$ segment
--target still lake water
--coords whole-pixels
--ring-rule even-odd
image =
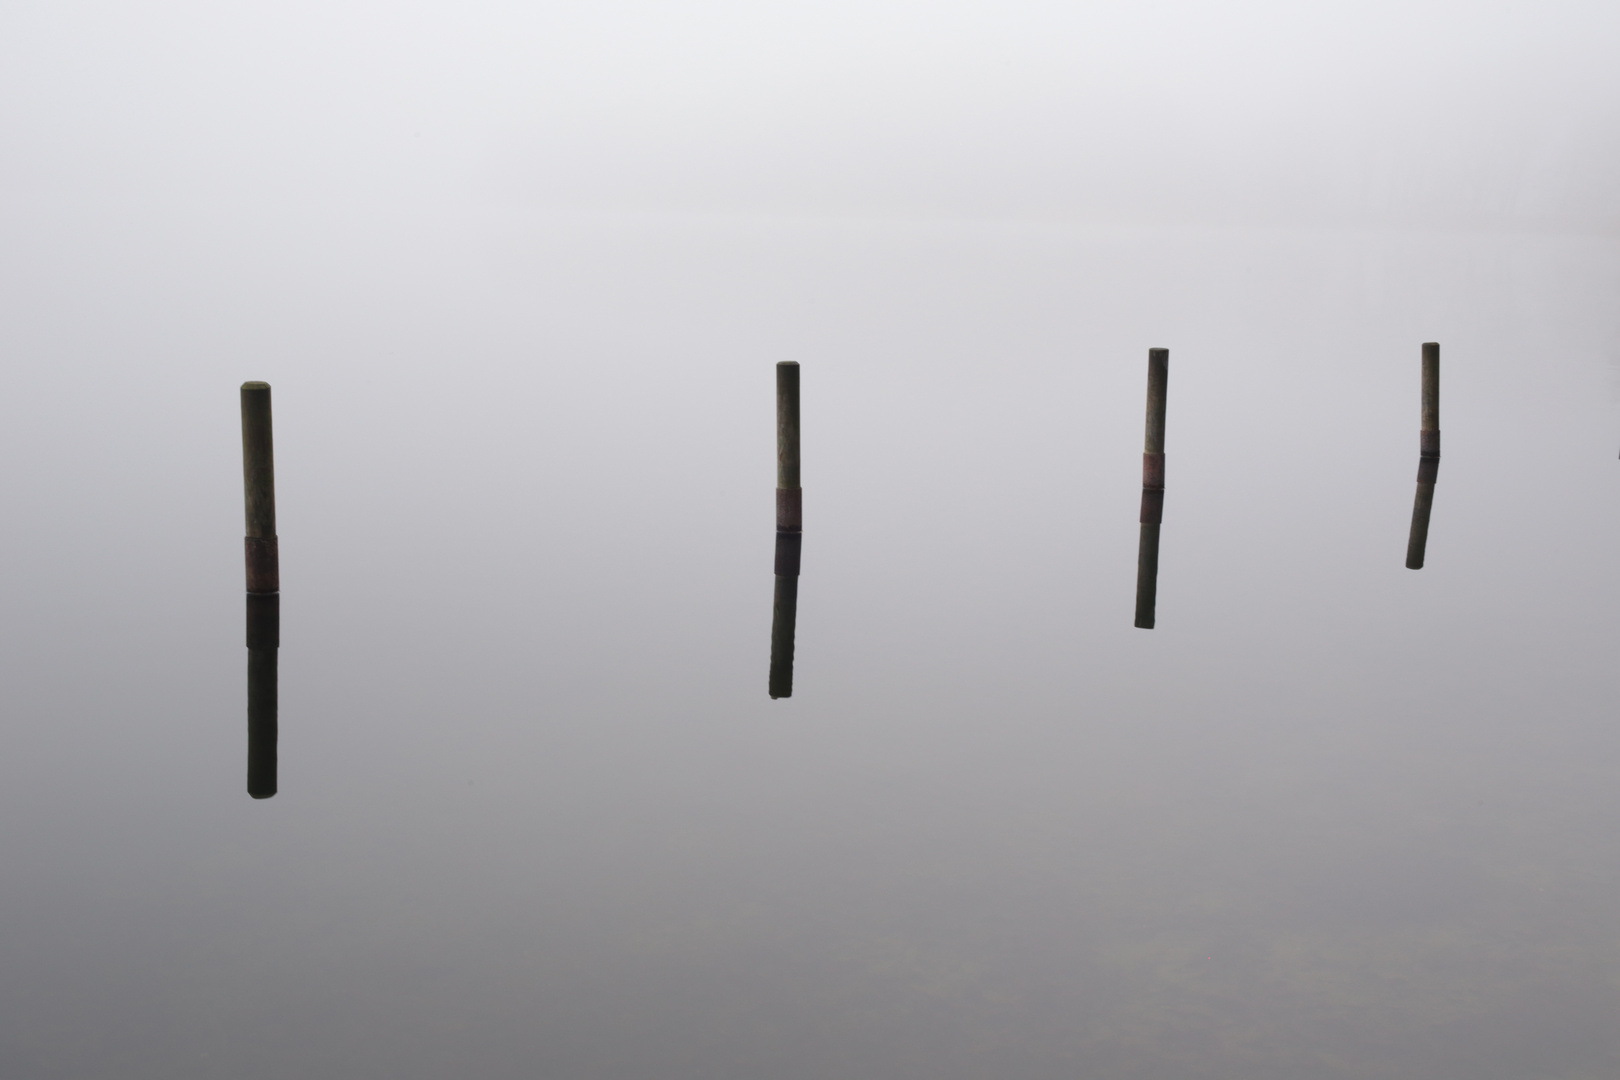
[[[226,213],[119,215],[64,205],[6,211],[0,334],[8,375],[0,404],[0,866],[0,1075],[35,1078],[837,1077],[1594,1079],[1620,1075],[1620,246],[1611,238],[581,216],[381,209],[271,227]],[[238,384],[274,384],[282,571],[278,795],[248,798]],[[775,362],[802,363],[805,524],[794,697],[769,700]],[[1132,629],[1145,352],[1170,348],[1167,490],[1156,631]],[[1417,460],[1419,348],[1441,341],[1443,453],[1425,570],[1402,568]]]

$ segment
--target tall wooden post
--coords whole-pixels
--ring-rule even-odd
[[[1426,544],[1440,456],[1439,397],[1439,379],[1440,345],[1432,342],[1422,345],[1422,367],[1420,457],[1406,563],[1408,569],[1421,569],[1425,564]]]
[[[1164,445],[1168,364],[1168,349],[1152,348],[1149,352],[1145,436],[1143,460],[1143,486],[1140,513],[1139,549],[1135,620],[1136,628],[1154,628],[1156,615],[1156,585],[1164,495],[1165,469]]]
[[[802,543],[802,492],[800,476],[800,420],[799,363],[782,361],[776,365],[778,478],[776,498],[775,584],[769,681],[769,696],[774,699],[792,696],[792,687],[797,595]]]
[[[249,593],[275,593],[279,591],[279,559],[276,529],[273,443],[270,385],[264,382],[249,381],[240,388],[246,528],[245,541],[246,588]]]
[[[247,690],[248,738],[247,791],[253,799],[269,798],[277,794],[278,752],[278,695],[279,593],[249,593],[246,599],[246,641],[248,652]]]

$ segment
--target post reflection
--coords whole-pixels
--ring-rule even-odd
[[[802,532],[778,532],[776,537],[775,560],[775,584],[769,680],[769,695],[773,700],[792,696],[794,647],[798,582]]]
[[[277,694],[279,636],[279,593],[246,595],[246,643],[248,651],[247,688],[248,738],[247,789],[252,799],[272,798],[277,792],[278,701]]]

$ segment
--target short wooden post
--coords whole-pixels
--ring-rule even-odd
[[[1143,486],[1139,522],[1139,549],[1135,620],[1136,628],[1154,628],[1156,615],[1156,584],[1164,495],[1165,463],[1164,447],[1168,362],[1168,349],[1152,348],[1149,352],[1145,436],[1143,460]]]
[[[271,390],[268,383],[251,381],[243,384],[240,390],[241,403],[246,530],[245,540],[246,588],[249,593],[275,593],[279,591],[279,559],[276,529]]]
[[[1420,457],[1406,563],[1406,568],[1423,569],[1434,491],[1440,458],[1439,381],[1440,345],[1432,342],[1422,344],[1422,367]]]
[[[802,544],[802,491],[800,477],[800,424],[799,363],[790,361],[776,364],[778,481],[776,494],[777,528],[775,547],[775,582],[769,682],[769,694],[772,699],[791,697],[792,691],[797,596]]]
[[[249,593],[246,599],[246,642],[248,650],[247,696],[248,700],[248,742],[247,791],[253,799],[271,798],[277,793],[278,715],[279,593]]]

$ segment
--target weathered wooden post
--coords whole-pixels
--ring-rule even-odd
[[[1145,438],[1143,460],[1143,486],[1140,513],[1139,549],[1135,620],[1136,628],[1155,628],[1156,584],[1164,495],[1165,465],[1164,445],[1168,362],[1168,349],[1152,347],[1149,351]]]
[[[1439,343],[1422,344],[1422,367],[1420,457],[1406,563],[1408,569],[1420,569],[1424,567],[1428,531],[1440,456],[1439,401]]]
[[[248,593],[246,600],[246,643],[248,651],[247,693],[248,737],[247,789],[253,799],[270,798],[277,793],[279,598],[278,593]]]
[[[246,588],[249,593],[261,594],[279,592],[279,560],[276,530],[273,444],[270,384],[251,380],[241,385],[241,402],[246,529],[245,542]]]
[[[775,585],[769,682],[769,694],[772,699],[791,697],[798,582],[802,541],[802,493],[800,471],[800,422],[799,363],[789,361],[776,364],[778,480],[776,498]]]

